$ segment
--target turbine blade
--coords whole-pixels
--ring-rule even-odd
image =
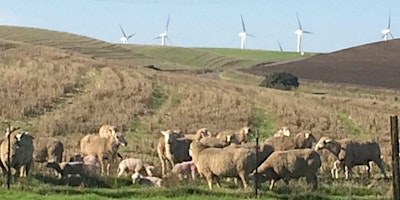
[[[158,37],[153,38],[153,40],[160,39],[162,38],[160,36],[156,36]]]
[[[246,32],[246,30],[244,22],[242,15],[241,16],[242,28],[243,32]]]
[[[277,41],[278,45],[281,52],[283,52],[283,50],[281,45],[278,39]]]
[[[312,34],[312,32],[307,31],[303,31],[303,33],[310,34]]]
[[[249,34],[246,33],[246,35],[251,37],[255,37],[255,35]]]
[[[135,35],[137,33],[134,33],[130,35],[126,38],[129,39]]]
[[[388,24],[388,29],[390,29],[391,19],[391,13],[389,13]]]
[[[126,36],[126,35],[121,25],[119,25],[122,33],[125,38]]]
[[[296,13],[298,24],[299,30],[302,30],[302,28],[300,20],[298,14]]]
[[[166,29],[165,29],[167,33],[168,30],[170,18],[170,15],[168,15],[168,17],[166,25]]]
[[[391,39],[395,39],[393,35],[391,34],[393,33],[389,33],[389,35],[393,38]]]
[[[166,38],[171,44],[172,46],[173,44],[171,40],[170,40],[168,36],[166,36]]]

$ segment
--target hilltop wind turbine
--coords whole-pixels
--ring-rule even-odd
[[[161,39],[161,45],[164,46],[165,46],[165,39],[167,39],[171,42],[168,37],[167,34],[169,23],[170,19],[170,15],[168,15],[168,17],[165,30],[161,34],[160,33],[158,37],[154,38],[155,39]]]
[[[391,15],[389,12],[388,24],[387,28],[382,30],[381,33],[383,34],[382,37],[383,39],[384,37],[384,41],[387,41],[389,39],[389,35],[393,40],[394,38],[394,37],[391,32],[390,28],[391,22]]]
[[[311,32],[303,30],[301,24],[298,14],[296,14],[298,23],[298,28],[295,32],[295,33],[297,36],[297,52],[299,52],[300,54],[301,50],[301,38],[303,33],[310,34],[311,34]]]
[[[283,52],[283,49],[278,39],[277,42],[277,43],[281,52]]]
[[[126,44],[128,40],[136,34],[137,33],[134,33],[128,36],[126,35],[121,25],[119,25],[122,33],[123,35],[120,40],[121,40],[122,44]]]
[[[239,37],[241,38],[241,49],[244,49],[245,48],[245,44],[246,36],[254,37],[256,36],[247,33],[246,30],[244,22],[242,15],[241,16],[242,28],[242,32],[239,33]]]

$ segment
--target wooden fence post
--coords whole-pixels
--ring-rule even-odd
[[[258,167],[255,168],[254,179],[254,184],[255,198],[258,198]],[[258,130],[257,128],[255,132],[256,136],[256,140],[255,155],[256,163],[258,163],[258,159],[259,143],[259,139]]]
[[[400,199],[400,194],[399,165],[399,144],[398,125],[398,117],[396,116],[391,116],[390,118],[391,130],[391,134],[392,154],[392,163],[393,183],[393,199],[398,200]]]

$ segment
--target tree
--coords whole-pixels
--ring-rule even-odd
[[[273,72],[269,74],[267,74],[265,78],[260,85],[261,86],[265,87],[270,88],[285,90],[290,90],[294,88],[296,88],[300,85],[298,81],[298,78],[290,73],[285,71],[281,71],[277,72]]]

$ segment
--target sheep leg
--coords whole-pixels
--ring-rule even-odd
[[[275,184],[276,180],[274,179],[272,179],[270,185],[269,189],[272,190]]]
[[[191,173],[192,180],[196,180],[196,174],[195,170],[192,170]]]
[[[205,177],[208,183],[209,189],[212,190],[212,185],[213,175],[211,173],[207,173],[205,174],[204,172],[203,174]]]
[[[316,190],[317,188],[318,183],[317,176],[316,174],[310,174],[306,176],[306,181],[308,185],[312,187],[312,190]]]
[[[214,176],[216,183],[217,187],[220,188],[221,188],[220,177],[218,176]]]
[[[388,178],[385,172],[385,170],[384,163],[382,159],[381,159],[377,162],[378,161],[374,161],[378,166],[379,167],[381,172],[384,176],[384,178]]]
[[[352,173],[352,168],[346,165],[345,168],[345,178],[347,181],[350,177],[351,179]]]
[[[246,172],[241,172],[240,174],[239,172],[239,177],[240,177],[242,181],[243,187],[245,190],[248,186],[248,176],[244,173]]]

